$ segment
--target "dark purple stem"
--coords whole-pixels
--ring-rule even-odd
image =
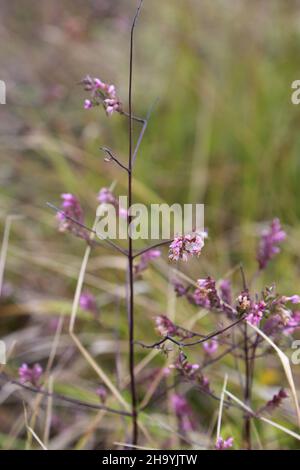
[[[136,386],[134,370],[134,282],[133,247],[130,227],[131,221],[130,208],[132,204],[132,186],[133,146],[132,111],[132,96],[133,62],[134,31],[136,22],[142,5],[143,0],[141,0],[138,7],[132,24],[130,38],[130,49],[129,72],[129,89],[128,93],[129,113],[129,125],[128,129],[129,135],[128,175],[128,206],[129,208],[127,220],[128,230],[128,300],[127,304],[128,312],[129,340],[129,368],[132,410],[132,445],[136,446],[138,441],[138,423],[137,400]]]

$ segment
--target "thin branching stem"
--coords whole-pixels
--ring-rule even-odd
[[[142,254],[146,253],[151,250],[170,243],[173,240],[166,240],[159,242],[151,246],[147,247],[146,247],[143,249],[134,254],[133,253],[133,258],[135,258],[142,255]]]
[[[97,231],[81,223],[75,219],[68,215],[62,210],[58,208],[54,205],[51,203],[47,202],[46,205],[58,213],[62,214],[65,218],[69,220],[73,223],[82,228],[93,234],[99,235]],[[122,254],[126,256],[128,256],[128,252],[127,251],[116,244],[109,239],[105,238],[101,238],[103,241],[116,250]],[[94,240],[93,239],[92,244],[98,244],[98,242]]]
[[[108,161],[114,161],[117,165],[128,173],[129,170],[127,166],[126,166],[121,162],[120,161],[113,153],[108,147],[101,147],[100,150],[102,150],[107,156],[108,154]]]
[[[149,349],[153,349],[158,347],[165,343],[165,342],[169,340],[170,341],[182,348],[183,347],[189,347],[197,345],[205,342],[215,337],[224,333],[243,321],[244,319],[243,317],[239,318],[239,319],[227,326],[210,334],[199,340],[193,342],[187,343],[180,341],[175,340],[173,337],[169,336],[165,336],[160,340],[152,344],[148,345],[139,341],[135,342],[145,348]],[[199,334],[194,334],[197,335]]]
[[[130,36],[129,79],[128,95],[129,111],[129,122],[128,126],[129,138],[128,167],[128,203],[129,209],[127,218],[128,232],[128,297],[127,306],[129,335],[129,367],[130,383],[132,410],[132,445],[137,445],[138,441],[138,423],[137,400],[137,395],[134,368],[134,276],[133,253],[133,243],[130,230],[130,226],[132,218],[130,213],[130,209],[132,204],[132,177],[133,155],[133,141],[132,98],[133,64],[134,31],[136,23],[143,1],[141,0],[133,20]]]
[[[54,392],[50,392],[39,387],[36,387],[24,384],[16,380],[11,378],[5,373],[0,373],[0,380],[6,383],[10,383],[15,385],[24,390],[37,394],[41,394],[47,397],[51,397],[55,399],[69,403],[77,407],[83,407],[96,410],[103,410],[115,414],[131,417],[131,413],[123,410],[119,410],[102,405],[83,401]]]

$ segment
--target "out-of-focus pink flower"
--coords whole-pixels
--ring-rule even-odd
[[[261,302],[255,303],[253,304],[251,308],[250,313],[246,315],[246,320],[251,324],[255,326],[258,326],[263,316],[266,306],[265,302],[263,301],[259,301]]]
[[[211,392],[209,379],[205,376],[201,374],[200,366],[195,363],[190,363],[184,353],[181,351],[178,356],[174,364],[170,364],[169,369],[175,369],[180,372],[184,379],[197,383],[199,387],[208,392]]]
[[[180,430],[184,432],[188,432],[195,429],[195,422],[193,418],[193,412],[189,404],[184,396],[177,394],[173,394],[171,397],[171,404],[174,411],[178,419],[179,423]]]
[[[83,213],[79,200],[73,194],[67,193],[63,193],[61,196],[62,200],[61,211],[57,214],[57,218],[59,221],[59,231],[64,232],[69,231],[73,233],[77,236],[88,240],[88,234],[86,230],[82,227],[73,221],[77,221],[79,224],[83,224],[84,220]]]
[[[25,383],[29,383],[35,386],[39,386],[39,381],[42,375],[43,371],[42,367],[38,364],[34,364],[34,366],[29,368],[28,364],[24,363],[23,363],[19,369],[19,374],[20,382]]]
[[[188,361],[184,353],[180,352],[174,364],[172,364],[168,367],[171,369],[176,369],[182,373],[185,376],[191,379],[193,379],[196,377],[198,370],[200,367],[198,364],[194,363],[195,364],[188,362]]]
[[[263,326],[263,332],[269,336],[270,336],[275,334],[282,330],[282,323],[280,315],[276,314],[274,315],[273,315],[266,320]]]
[[[169,367],[166,367],[162,369],[163,375],[166,377],[170,375],[171,373],[171,371]]]
[[[92,100],[86,99],[84,102],[84,109],[91,109],[93,106],[92,102],[90,101]]]
[[[190,338],[194,336],[194,333],[179,326],[174,324],[167,316],[163,315],[159,315],[155,317],[155,319],[156,329],[159,334],[164,337],[169,336],[176,336],[180,338],[181,339],[185,339]]]
[[[172,336],[176,335],[177,328],[176,327],[173,323],[167,316],[163,315],[159,315],[155,317],[155,319],[156,329],[159,334],[164,337],[167,336]]]
[[[122,219],[126,219],[128,215],[128,211],[125,208],[119,207],[119,217],[124,218]]]
[[[296,311],[291,314],[291,315],[284,326],[284,331],[283,329],[284,334],[288,335],[293,334],[296,330],[300,328],[300,311]]]
[[[128,213],[126,209],[121,207],[117,198],[109,188],[106,187],[102,187],[98,193],[97,199],[100,204],[111,204],[116,210],[118,214],[121,218],[127,218]]]
[[[90,99],[85,100],[84,108],[89,109],[102,103],[104,107],[108,116],[112,115],[115,112],[122,112],[122,106],[117,96],[115,86],[111,84],[104,83],[101,79],[97,78],[91,78],[90,76],[86,76],[82,81],[85,90],[90,92]]]
[[[269,227],[262,232],[261,238],[258,250],[257,256],[257,260],[259,264],[259,269],[264,269],[268,263],[274,256],[280,252],[280,248],[278,246],[281,242],[285,240],[286,234],[282,228],[279,219],[275,218],[271,223]]]
[[[298,295],[293,295],[291,296],[283,296],[281,300],[285,303],[287,302],[291,302],[292,304],[296,304],[300,303],[300,296]]]
[[[197,279],[197,287],[193,294],[195,303],[202,306],[206,308],[213,308],[217,309],[221,308],[221,300],[216,289],[216,283],[214,279],[210,277],[203,279]]]
[[[218,450],[225,450],[231,448],[233,445],[234,440],[233,437],[230,437],[225,440],[221,437],[219,437],[216,442],[215,448]]]
[[[173,261],[177,261],[181,259],[184,261],[187,261],[188,257],[197,256],[201,254],[202,249],[204,245],[204,240],[208,234],[204,233],[198,233],[175,237],[175,238],[170,245],[169,250],[169,259]]]
[[[92,293],[88,292],[83,292],[80,297],[79,304],[82,309],[90,312],[94,314],[98,313],[97,312],[97,305],[95,296]]]
[[[216,340],[212,339],[212,340],[204,342],[203,345],[203,347],[205,351],[208,355],[212,355],[217,351],[218,347],[218,342]]]
[[[268,401],[265,408],[269,410],[270,411],[272,411],[277,408],[281,405],[284,399],[288,398],[288,395],[284,389],[280,389],[278,393],[274,395],[270,401]]]
[[[104,204],[111,204],[115,206],[117,204],[117,200],[116,198],[110,189],[106,187],[104,187],[100,189],[100,190],[97,197],[99,203]]]
[[[182,297],[186,295],[188,293],[189,287],[185,287],[181,282],[175,279],[172,283],[173,283],[174,289],[178,297]]]
[[[103,405],[106,401],[108,396],[108,393],[106,387],[103,385],[101,385],[97,388],[96,393],[100,400]]]
[[[146,270],[150,262],[160,257],[162,255],[161,254],[160,250],[156,249],[149,249],[149,250],[142,254],[139,261],[134,267],[134,273],[135,275],[139,274],[145,270]]]
[[[242,292],[238,297],[237,301],[238,301],[237,309],[240,314],[242,314],[248,311],[250,311],[249,310],[251,306],[251,302],[250,297],[248,292],[246,291],[247,292]]]
[[[225,279],[223,280],[221,280],[219,286],[220,292],[220,296],[221,298],[226,304],[231,305],[232,301],[231,283],[229,280]]]

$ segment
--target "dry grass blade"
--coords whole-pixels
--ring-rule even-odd
[[[72,308],[71,316],[69,326],[69,334],[83,356],[95,371],[101,379],[109,389],[116,399],[126,410],[130,411],[130,406],[124,399],[120,393],[108,377],[101,368],[95,361],[76,335],[75,336],[74,330],[75,322],[78,309],[79,305],[80,295],[81,295],[84,278],[89,258],[91,251],[91,246],[87,245],[81,265],[76,287]],[[93,230],[95,230],[98,219],[96,216],[93,226]],[[91,241],[94,237],[94,234],[91,234]]]
[[[253,417],[258,419],[282,431],[298,440],[300,440],[300,435],[296,433],[281,425],[280,425],[273,421],[261,416],[255,416],[254,412],[251,408],[246,405],[234,395],[228,391],[224,392],[234,401],[239,404],[242,408],[253,416]]]
[[[264,333],[260,329],[253,325],[248,322],[248,325],[252,328],[263,338],[268,342],[277,353],[282,364],[289,384],[292,394],[293,400],[295,405],[298,422],[298,426],[300,426],[300,412],[296,389],[291,368],[289,359],[273,341]]]
[[[218,415],[217,428],[217,440],[219,439],[221,432],[221,426],[223,409],[224,399],[225,394],[227,385],[228,377],[228,376],[229,375],[225,374],[223,386],[220,399],[219,411]]]
[[[48,444],[51,426],[52,416],[53,401],[53,397],[54,396],[50,395],[48,397],[47,404],[46,415],[44,432],[43,439],[46,446]],[[54,393],[53,392],[53,376],[50,376],[49,379],[48,386],[48,390],[50,394]]]
[[[0,297],[2,291],[4,275],[4,271],[6,262],[7,253],[9,241],[9,238],[11,226],[12,221],[15,220],[21,219],[24,217],[21,215],[8,215],[5,220],[4,232],[3,237],[1,248],[0,257]]]
[[[30,435],[32,435],[41,447],[44,450],[48,450],[47,448],[35,432],[28,424],[27,412],[24,401],[23,403],[24,411],[24,415],[25,425],[27,430]]]

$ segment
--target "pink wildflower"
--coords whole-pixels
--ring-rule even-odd
[[[139,274],[146,269],[151,261],[161,256],[161,254],[160,250],[156,249],[150,249],[141,255],[140,258],[139,263],[137,263],[134,267],[134,271],[135,275]]]
[[[216,289],[216,284],[215,280],[210,277],[203,279],[197,279],[197,287],[193,293],[187,295],[190,302],[200,306],[204,308],[210,309],[223,310],[223,305]]]
[[[57,215],[59,222],[59,231],[64,232],[69,231],[73,233],[78,236],[87,240],[88,236],[87,231],[81,226],[76,224],[73,220],[77,221],[79,224],[83,224],[84,219],[83,216],[83,211],[79,202],[77,198],[73,194],[67,193],[63,193],[61,196],[62,200],[61,211]]]
[[[172,283],[173,283],[174,289],[176,293],[177,297],[182,297],[186,295],[189,289],[189,287],[185,287],[181,282],[175,279]]]
[[[204,342],[203,345],[203,347],[205,351],[208,355],[212,355],[217,351],[218,347],[218,342],[216,340],[212,339],[212,340]]]
[[[117,204],[117,200],[116,198],[110,189],[106,187],[104,187],[100,189],[100,190],[97,198],[99,203],[107,204],[111,204],[115,206]]]
[[[285,240],[286,234],[281,227],[279,219],[274,219],[271,223],[269,227],[263,231],[260,242],[257,255],[257,260],[259,264],[259,268],[264,269],[268,263],[274,256],[280,252],[278,244]]]
[[[125,218],[127,218],[128,213],[126,209],[121,207],[117,198],[109,188],[105,187],[104,187],[100,189],[100,190],[97,197],[99,203],[102,204],[111,204],[117,211],[120,217]]]
[[[79,304],[82,309],[90,312],[94,314],[96,314],[97,310],[97,306],[95,296],[89,292],[83,292],[80,297]]]
[[[206,236],[206,233],[196,233],[194,234],[190,234],[182,236],[175,237],[175,238],[170,245],[169,250],[169,259],[175,261],[182,260],[186,262],[189,256],[200,256],[201,252],[204,245],[204,240]]]
[[[24,383],[28,382],[35,386],[38,386],[39,381],[42,375],[43,371],[42,367],[38,364],[33,364],[35,365],[31,368],[25,363],[23,363],[21,367],[19,369],[19,377],[21,382]]]
[[[281,405],[283,400],[289,397],[288,396],[288,395],[284,389],[280,389],[278,393],[272,396],[274,397],[269,401],[267,402],[266,407],[269,411],[272,411],[277,408]]]
[[[197,372],[200,367],[198,364],[195,364],[189,363],[184,353],[180,352],[178,357],[174,364],[171,364],[169,367],[172,369],[176,369],[182,373],[185,376],[191,379],[195,378],[197,374]]]
[[[298,295],[293,295],[291,296],[283,296],[281,300],[285,303],[287,302],[291,302],[292,304],[296,304],[300,303],[300,296]]]
[[[233,437],[230,437],[225,440],[221,437],[219,437],[216,442],[215,448],[218,450],[225,450],[231,448],[233,445],[233,441],[234,441]]]
[[[167,336],[171,336],[169,337],[175,336],[179,337],[181,339],[185,339],[190,338],[194,336],[194,333],[179,326],[174,324],[167,316],[163,315],[159,315],[155,317],[156,329],[159,334],[164,337]]]
[[[91,101],[92,100],[86,99],[84,102],[84,109],[89,109],[93,107],[93,105]]]
[[[293,334],[296,330],[300,328],[300,311],[296,311],[294,312],[293,312],[289,319],[286,322],[284,326],[284,331],[283,329],[284,334],[288,335]]]
[[[229,280],[225,279],[220,281],[220,286],[219,284],[220,292],[220,296],[221,298],[226,304],[231,305],[232,300],[231,283]]]
[[[97,388],[96,393],[100,400],[103,405],[106,401],[108,396],[108,393],[106,387],[103,385],[101,385]]]
[[[195,429],[195,423],[193,417],[193,412],[189,404],[184,396],[177,394],[173,394],[171,397],[171,404],[178,419],[179,423],[179,427],[181,431],[186,432],[191,431]]]
[[[176,334],[177,329],[176,327],[171,320],[169,320],[167,316],[163,315],[159,315],[155,317],[155,319],[156,329],[159,334],[164,337],[165,336],[172,336]]]
[[[98,78],[91,78],[90,76],[86,76],[82,81],[85,90],[91,93],[91,99],[85,100],[84,108],[89,109],[102,103],[106,111],[107,115],[111,115],[115,112],[122,112],[122,107],[116,93],[116,89],[114,85],[105,83]]]
[[[256,303],[255,302],[251,308],[250,313],[247,314],[246,319],[249,323],[255,326],[258,326],[263,316],[266,306],[265,302],[263,301],[259,301],[261,302]]]

